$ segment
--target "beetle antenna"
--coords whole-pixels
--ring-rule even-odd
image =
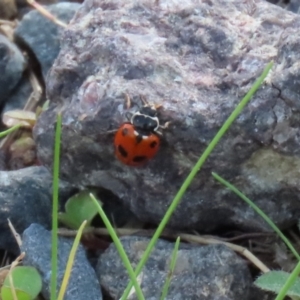
[[[145,106],[149,106],[149,104],[145,96],[144,95],[140,95],[140,98],[143,103]]]

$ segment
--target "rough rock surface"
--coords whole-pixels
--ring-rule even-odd
[[[7,219],[9,218],[18,233],[22,233],[31,223],[38,223],[48,228],[51,226],[52,199],[52,176],[45,167],[31,167],[15,171],[0,171],[0,229],[1,233],[0,238],[0,248],[15,253],[20,253],[14,237],[8,225]],[[64,198],[70,196],[71,189],[65,184],[61,184],[61,197]]]
[[[224,300],[228,299],[248,299],[251,282],[251,277],[245,262],[232,251],[222,245],[214,245],[198,247],[182,244],[178,252],[177,261],[169,290],[167,299],[220,299]],[[159,240],[140,276],[141,282],[140,284],[146,300],[160,299],[162,288],[168,272],[174,244],[161,240]],[[127,285],[128,281],[127,272],[120,259],[117,251],[113,243],[100,258],[97,267],[101,284],[104,290],[114,299],[119,299]],[[149,242],[149,239],[140,237],[127,237],[122,239],[122,243],[131,263],[136,266]],[[137,299],[133,297],[130,299]]]
[[[24,259],[24,265],[32,266],[38,269],[42,277],[43,284],[42,293],[45,299],[50,299],[51,258],[51,233],[38,224],[32,224],[24,232],[22,238],[23,243],[22,247],[22,251],[25,251],[26,255]],[[99,283],[95,272],[87,260],[85,251],[83,247],[79,244],[76,254],[72,271],[65,295],[63,299],[70,300],[78,300],[95,299],[102,300],[102,295]],[[59,238],[58,247],[58,292],[65,272],[66,265],[73,242],[73,240],[64,238]]]
[[[41,115],[34,132],[40,159],[45,165],[51,166],[55,122],[57,113],[62,112],[63,118],[62,141],[62,176],[77,185],[99,186],[113,192],[142,220],[158,223],[161,219],[177,191],[200,155],[237,104],[269,61],[274,60],[275,65],[266,82],[223,138],[189,188],[170,222],[171,227],[190,228],[207,231],[224,226],[235,226],[247,230],[270,230],[251,208],[213,180],[210,172],[215,171],[237,186],[251,198],[282,228],[289,226],[300,218],[300,135],[299,131],[300,117],[299,87],[300,77],[299,48],[300,40],[299,35],[300,17],[262,0],[254,1],[229,0],[189,1],[164,0],[118,1],[86,0],[63,35],[61,52],[49,74],[47,85],[51,107]],[[128,93],[133,99],[132,112],[140,104],[139,97],[141,93],[152,103],[162,104],[159,114],[161,122],[172,121],[170,127],[164,130],[160,150],[156,157],[143,167],[128,167],[119,162],[114,156],[113,135],[106,131],[115,129],[127,119],[124,93]]]
[[[0,35],[0,71],[1,69],[0,76],[0,105],[4,104],[3,103],[9,95],[20,80],[23,72],[25,68],[26,64],[25,60],[21,52],[8,38],[1,34]]]
[[[249,293],[250,295],[248,300],[273,300],[274,298],[274,293],[270,292],[264,291],[260,289],[253,284],[250,288],[250,292]]]
[[[48,72],[59,52],[60,48],[60,28],[50,20],[47,19],[36,10],[32,10],[25,15],[16,29],[15,34],[17,38],[22,40],[34,53],[41,66],[42,72],[45,79]],[[47,10],[63,22],[68,23],[73,16],[80,5],[77,3],[63,2],[47,6]]]

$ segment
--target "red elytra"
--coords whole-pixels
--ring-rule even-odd
[[[133,124],[129,123],[124,123],[118,130],[115,136],[114,142],[115,150],[115,154],[118,159],[123,163],[130,166],[140,166],[144,164],[149,160],[154,157],[157,152],[159,148],[160,140],[159,136],[154,132],[150,131],[141,133],[135,128]]]

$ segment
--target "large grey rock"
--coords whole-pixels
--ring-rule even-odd
[[[191,299],[212,300],[219,299],[226,300],[241,299],[248,300],[251,283],[251,277],[249,271],[245,262],[232,251],[222,245],[213,245],[200,247],[184,244],[183,243],[178,252],[177,261],[168,294],[166,299],[171,300]],[[160,297],[164,283],[168,275],[170,262],[174,244],[161,240],[159,240],[140,276],[140,284],[146,300],[153,300],[160,299]],[[120,299],[121,296],[128,283],[128,277],[127,272],[122,263],[115,246],[112,244],[100,258],[97,266],[97,270],[100,281],[103,288],[113,299]],[[140,259],[149,242],[149,239],[140,237],[127,237],[122,239],[122,243],[132,265],[136,266]],[[137,299],[135,295],[129,299]]]
[[[211,172],[215,171],[237,186],[251,198],[282,228],[289,226],[300,218],[300,169],[299,96],[299,35],[300,17],[262,0],[252,1],[253,7],[249,7],[249,1],[232,0],[190,1],[179,2],[167,0],[153,1],[112,1],[86,0],[63,35],[61,52],[49,74],[47,85],[50,108],[42,114],[34,130],[40,160],[47,166],[52,165],[53,138],[57,112],[62,112],[63,119],[62,138],[62,176],[75,184],[100,187],[113,192],[142,220],[157,223],[161,220],[169,204],[196,161],[226,119],[269,61],[274,60],[275,65],[268,79],[218,145],[183,197],[181,204],[170,221],[170,226],[210,231],[225,226],[236,226],[245,230],[269,230],[268,225],[245,203],[216,182],[211,176]],[[118,128],[126,119],[125,92],[132,96],[135,111],[141,93],[152,103],[163,105],[158,114],[162,122],[171,121],[170,127],[165,130],[158,155],[144,167],[128,167],[119,162],[114,156],[113,135],[106,131]]]
[[[28,78],[28,74],[24,74],[20,81],[19,82],[15,87],[11,93],[7,98],[7,100],[4,106],[2,111],[3,113],[12,110],[19,109],[23,109],[32,92],[33,92],[32,86]]]
[[[31,167],[15,171],[0,171],[0,248],[15,253],[20,253],[14,237],[8,225],[7,219],[9,218],[18,233],[22,233],[31,223],[39,223],[47,228],[51,228],[52,196],[52,176],[45,167],[39,166],[41,167]],[[71,194],[72,188],[64,183],[61,183],[60,198],[65,200]]]
[[[23,243],[21,250],[26,252],[23,264],[35,267],[41,273],[43,284],[42,293],[45,299],[50,299],[51,258],[51,233],[38,224],[32,224],[24,232],[22,238]],[[102,300],[102,295],[95,271],[88,262],[84,248],[79,244],[74,261],[71,274],[65,294],[64,299],[69,300],[84,300],[88,299],[93,300]],[[59,238],[58,247],[58,273],[57,277],[59,290],[65,271],[68,258],[73,244],[73,240],[64,238]]]
[[[21,52],[14,43],[11,42],[8,38],[1,34],[0,35],[0,71],[1,69],[0,76],[0,105],[4,104],[5,101],[16,85],[17,85],[21,78],[26,65],[25,60]]]
[[[45,79],[47,74],[47,73],[58,54],[60,49],[60,29],[58,25],[46,18],[36,10],[32,10],[25,15],[18,26],[15,31],[15,36],[29,47],[36,57],[41,66],[42,72]],[[68,23],[73,16],[80,5],[79,3],[63,2],[46,6],[47,10],[56,17],[63,22]]]

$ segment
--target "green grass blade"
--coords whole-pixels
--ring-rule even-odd
[[[288,291],[292,286],[295,282],[298,277],[298,276],[300,273],[300,262],[298,262],[298,263],[289,277],[280,291],[275,299],[276,300],[283,300],[287,294]]]
[[[290,250],[298,260],[300,260],[300,256],[296,250],[290,242],[275,224],[262,210],[247,197],[241,192],[231,184],[225,180],[217,174],[213,172],[212,174],[215,179],[228,188],[242,199],[260,215],[267,223],[278,235],[285,243]]]
[[[20,128],[21,126],[21,124],[18,124],[2,132],[0,132],[0,138],[2,138],[9,134],[10,133]]]
[[[166,298],[169,288],[174,271],[176,265],[177,257],[180,241],[180,237],[177,237],[175,245],[173,251],[170,264],[169,272],[164,285],[163,287],[162,294],[160,300],[164,300]]]
[[[122,261],[127,271],[135,289],[137,297],[139,300],[143,300],[145,299],[136,277],[134,273],[134,271],[123,247],[115,231],[110,222],[106,216],[105,213],[92,193],[90,196],[94,202],[97,209],[109,233],[114,243]]]
[[[263,82],[273,65],[273,62],[270,62],[266,67],[259,78],[255,82],[249,91],[237,106],[225,122],[208,146],[195,165],[183,183],[172,202],[148,245],[141,260],[140,261],[135,271],[135,275],[138,276],[147,260],[151,252],[154,247],[157,240],[161,234],[168,222],[179,203],[184,194],[194,178],[223,135],[224,135],[234,121],[238,116],[254,94]],[[132,282],[130,282],[126,288],[122,296],[121,300],[126,300],[132,287]]]
[[[60,114],[58,114],[57,119],[55,135],[54,163],[53,172],[53,193],[52,216],[52,235],[51,268],[51,291],[50,289],[51,300],[56,300],[57,276],[57,260],[58,228],[58,203],[59,181],[59,177],[60,155],[60,149],[61,129],[62,119]]]
[[[86,227],[87,221],[85,220],[81,225],[77,232],[74,242],[71,249],[65,271],[64,276],[59,293],[57,300],[63,300],[64,295],[70,278],[73,265],[75,257],[80,241],[85,225]]]

